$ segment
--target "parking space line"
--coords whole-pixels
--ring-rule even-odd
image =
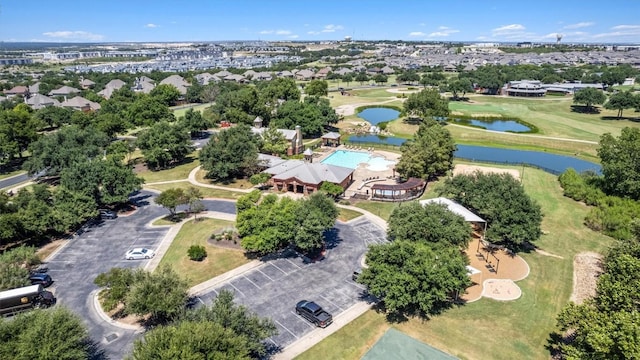
[[[259,289],[261,289],[261,287],[259,286],[250,279],[248,278],[244,275],[242,275],[242,277],[249,281],[251,283]]]
[[[281,269],[276,265],[274,264],[270,264],[282,272],[283,274],[288,275],[288,273]]]
[[[199,302],[203,305],[206,305],[204,301],[199,297],[198,296],[196,297]]]
[[[288,259],[284,259],[299,269],[301,269],[301,267],[296,264]]]
[[[339,306],[335,304],[335,303],[324,296],[322,295],[319,296],[321,297],[330,303],[335,306],[339,309],[340,309],[340,313],[341,312],[345,311]]]
[[[366,288],[366,286],[360,284],[353,281],[351,281],[347,279],[345,279],[344,282],[348,284],[356,287],[360,289],[365,290]]]
[[[274,344],[276,346],[280,346],[271,338],[267,338],[267,340],[268,340]]]
[[[274,279],[273,279],[267,275],[259,269],[256,270],[266,277],[271,281],[274,281]]]
[[[274,320],[275,322],[283,328],[297,339],[300,337],[297,336],[287,328],[283,325],[277,320]]]
[[[303,318],[303,322],[307,325],[312,328],[315,328],[315,326],[311,324],[307,321],[304,319]],[[300,319],[301,317],[301,315],[299,315],[293,311],[290,312],[295,315],[296,318]]]
[[[236,290],[244,297],[246,297],[245,294],[236,287],[230,282],[228,284],[234,288]]]

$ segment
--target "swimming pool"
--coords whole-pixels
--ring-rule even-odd
[[[380,156],[372,156],[370,153],[341,150],[337,150],[322,161],[322,163],[332,165],[346,167],[356,169],[358,165],[363,163],[367,164],[367,169],[373,171],[383,171],[388,170],[390,166],[394,165],[397,162],[388,160]]]

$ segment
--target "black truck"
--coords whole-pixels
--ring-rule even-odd
[[[3,291],[0,292],[0,315],[11,315],[33,308],[48,307],[54,304],[56,300],[52,293],[45,290],[41,284],[38,284],[29,286]]]
[[[332,315],[322,309],[319,305],[311,301],[303,300],[298,302],[296,306],[296,313],[309,321],[319,327],[324,328],[332,323]]]

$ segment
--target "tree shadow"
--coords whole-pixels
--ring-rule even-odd
[[[87,359],[92,360],[107,360],[108,358],[104,350],[99,343],[92,339],[88,338],[85,343],[87,351]]]
[[[588,106],[582,105],[571,105],[571,111],[573,112],[585,114],[598,114],[600,113],[600,109],[594,106],[586,107]]]
[[[324,232],[325,246],[326,249],[333,249],[337,247],[343,240],[340,238],[339,233],[339,229],[338,229],[334,227],[334,228],[329,229]]]
[[[152,197],[152,195],[150,194],[142,194],[138,193],[131,197],[130,196],[129,200],[133,205],[138,207],[143,206],[149,205],[150,204],[148,200],[146,200]]]
[[[627,121],[636,122],[640,122],[640,118],[636,117],[632,117],[624,116],[620,117],[614,116],[600,116],[601,120],[608,121],[623,121],[623,120]]]

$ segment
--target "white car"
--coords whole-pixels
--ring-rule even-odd
[[[126,260],[143,259],[149,259],[155,256],[155,252],[153,250],[145,248],[135,248],[126,252],[125,257]]]

